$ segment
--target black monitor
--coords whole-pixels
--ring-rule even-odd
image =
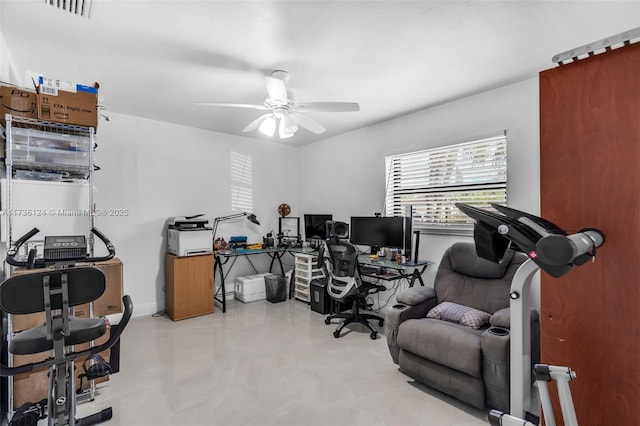
[[[351,217],[350,236],[350,240],[353,244],[369,246],[376,250],[382,247],[388,248],[403,249],[407,256],[411,256],[411,246],[412,230],[410,217]]]
[[[326,240],[326,229],[325,225],[326,221],[333,220],[332,214],[304,214],[304,223],[305,239],[309,240],[314,237],[318,237],[323,240]]]

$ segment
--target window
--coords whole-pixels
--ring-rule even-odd
[[[507,144],[505,133],[501,135],[444,147],[390,156],[386,157],[386,186],[385,215],[390,216],[403,216],[407,205],[413,208],[413,228],[432,233],[465,234],[472,232],[474,222],[455,207],[455,203],[463,203],[485,208],[489,207],[490,203],[506,204],[507,174]]]
[[[252,156],[231,151],[230,156],[231,203],[231,207],[232,211],[244,211],[253,212],[252,180]]]

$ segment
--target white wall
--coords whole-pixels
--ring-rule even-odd
[[[231,150],[253,157],[253,197],[254,211],[261,223],[259,227],[245,220],[225,222],[219,226],[218,236],[247,235],[250,241],[259,241],[271,229],[277,228],[277,207],[282,201],[296,207],[297,181],[289,175],[296,175],[297,153],[295,148],[119,114],[109,113],[113,121],[100,120],[97,138],[96,164],[103,169],[95,174],[95,200],[97,208],[111,210],[128,209],[126,216],[107,215],[96,218],[96,226],[110,237],[124,265],[124,292],[130,294],[135,305],[136,315],[152,314],[164,307],[164,277],[163,266],[166,249],[166,231],[165,222],[168,217],[204,213],[212,218],[231,214],[229,159]],[[244,263],[239,261],[229,278],[254,272]],[[265,258],[257,264],[267,264]]]
[[[369,215],[382,211],[385,193],[385,156],[393,154],[420,150],[468,141],[495,131],[507,130],[508,146],[508,205],[535,214],[539,214],[539,112],[538,77],[421,111],[300,148],[300,205],[305,212],[334,213],[334,219],[349,222],[350,216]],[[473,240],[468,237],[421,234],[420,259],[438,263],[445,249],[457,240]],[[424,276],[426,282],[432,283],[436,269],[436,265],[428,270]],[[381,302],[387,299],[381,296]]]

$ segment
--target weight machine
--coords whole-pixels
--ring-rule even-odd
[[[585,228],[571,235],[548,220],[504,206],[492,204],[495,212],[457,202],[456,207],[475,220],[474,237],[478,256],[494,262],[500,262],[508,247],[526,254],[529,258],[517,271],[512,281],[510,292],[511,329],[523,331],[512,334],[510,346],[510,415],[493,410],[489,418],[493,425],[513,426],[518,425],[534,425],[524,419],[536,416],[537,400],[531,391],[531,335],[530,312],[532,305],[530,287],[536,272],[540,269],[557,278],[569,272],[576,266],[595,260],[596,249],[604,243],[604,234],[596,228]],[[577,422],[569,388],[568,381],[575,378],[575,373],[567,367],[549,366],[538,363],[535,368],[537,383],[547,426],[556,425],[546,382],[557,380],[564,419],[567,426],[576,426]]]
[[[53,356],[42,361],[15,366],[6,366],[0,363],[0,376],[13,376],[49,367],[49,384],[46,407],[49,426],[79,425],[84,426],[96,424],[111,419],[112,411],[111,407],[81,419],[75,419],[76,409],[76,399],[74,361],[80,357],[91,356],[108,349],[117,343],[132,314],[132,303],[128,294],[122,298],[125,310],[117,329],[104,344],[76,352],[73,346],[93,341],[107,333],[105,318],[77,318],[72,315],[72,307],[94,301],[102,295],[105,289],[105,276],[100,270],[92,267],[76,267],[75,262],[81,261],[90,263],[108,260],[115,256],[115,248],[103,234],[93,227],[92,232],[104,243],[109,254],[100,258],[88,255],[84,236],[46,237],[43,258],[37,258],[37,249],[31,249],[26,260],[18,260],[16,257],[22,245],[40,230],[34,228],[16,241],[14,245],[8,250],[6,260],[9,265],[44,270],[35,273],[16,275],[0,283],[0,308],[4,313],[15,315],[45,312],[45,325],[16,333],[8,342],[8,352],[19,355],[26,355],[43,352],[53,352]],[[26,419],[12,419],[10,424],[29,424]]]

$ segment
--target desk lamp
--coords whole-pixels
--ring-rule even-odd
[[[218,225],[218,223],[224,221],[234,219],[241,217],[246,216],[247,220],[257,225],[261,225],[260,224],[255,215],[256,214],[244,212],[239,212],[241,213],[237,213],[225,216],[219,217],[214,218],[213,235],[213,241],[215,241],[215,237]]]

